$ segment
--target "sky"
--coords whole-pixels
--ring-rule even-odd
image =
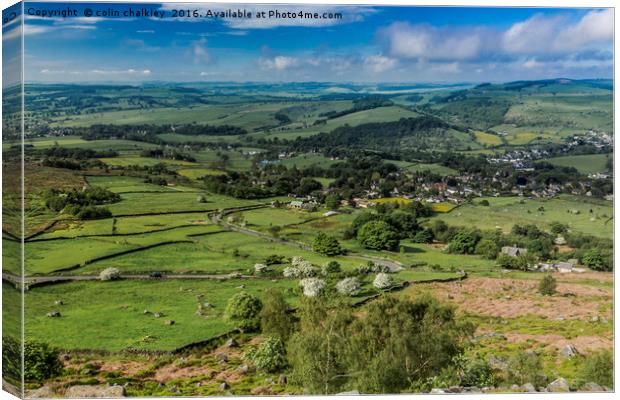
[[[312,81],[337,82],[493,82],[563,77],[570,78],[611,78],[613,71],[613,9],[492,8],[280,5],[148,4],[31,3],[25,3],[24,49],[25,80],[41,82],[133,82],[156,81],[185,82],[210,81],[256,81],[279,82]],[[342,19],[256,18],[256,13],[269,10],[342,14]],[[252,13],[252,18],[201,18],[173,17],[172,12],[179,9],[196,10],[202,17],[207,11],[244,10]],[[3,45],[8,49],[19,41],[20,23],[11,22],[3,26]],[[130,8],[134,11],[144,8],[165,16],[138,17],[125,14]],[[40,14],[62,11],[68,7],[76,10],[77,16],[44,16]],[[109,10],[119,11],[120,15],[106,17],[97,15]],[[94,16],[84,17],[85,9],[93,10]]]

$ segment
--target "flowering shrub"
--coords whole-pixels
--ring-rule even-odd
[[[305,278],[300,281],[300,286],[302,287],[304,295],[310,297],[314,297],[320,294],[322,290],[323,290],[325,286],[325,282],[321,279],[315,278]]]
[[[100,272],[100,278],[102,281],[106,281],[113,280],[120,278],[120,272],[117,268],[111,267],[109,267]]]
[[[300,277],[300,272],[298,268],[292,267],[285,267],[283,271],[283,276],[287,278],[296,278]]]
[[[360,292],[361,288],[361,284],[359,280],[354,277],[346,278],[340,281],[336,285],[336,290],[341,294],[349,296],[355,296]]]
[[[383,290],[391,288],[394,284],[393,280],[392,280],[391,276],[385,273],[378,273],[373,283],[373,285],[378,289]]]
[[[254,362],[257,369],[269,372],[275,372],[287,366],[287,361],[285,347],[281,339],[276,337],[269,337],[259,345],[255,352],[248,354],[247,358]]]

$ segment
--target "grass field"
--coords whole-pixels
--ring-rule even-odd
[[[49,273],[83,264],[96,258],[156,244],[174,241],[190,241],[190,235],[197,235],[219,231],[219,227],[214,225],[198,226],[182,227],[172,230],[127,236],[115,237],[78,237],[66,240],[59,240],[26,242],[25,249],[26,256],[25,265],[26,274],[36,274]]]
[[[415,164],[412,164],[405,167],[406,170],[412,172],[430,171],[431,172],[442,176],[453,175],[457,173],[457,171],[448,167],[439,164],[427,163],[419,163]]]
[[[443,220],[450,225],[473,226],[483,229],[494,229],[499,228],[508,233],[514,224],[535,224],[543,228],[548,228],[551,222],[561,222],[568,225],[571,230],[600,237],[611,238],[613,230],[613,222],[608,220],[613,216],[612,202],[596,201],[589,201],[585,198],[563,195],[553,199],[522,199],[515,197],[487,198],[491,206],[486,207],[478,204],[466,204],[447,214],[440,214],[435,217]],[[544,209],[539,211],[540,206]]]
[[[263,204],[263,201],[252,201],[232,198],[220,195],[207,194],[208,203],[202,203],[198,201],[196,192],[170,192],[157,193],[122,193],[120,202],[112,204],[108,206],[113,215],[124,215],[148,213],[165,213],[183,211],[203,211],[251,205]]]
[[[204,340],[232,329],[234,325],[224,320],[222,316],[228,299],[241,290],[236,288],[242,284],[246,286],[244,290],[259,295],[271,287],[292,288],[297,285],[297,281],[243,280],[217,281],[196,281],[186,280],[164,281],[135,281],[78,282],[40,287],[28,291],[25,298],[26,308],[25,324],[28,339],[44,340],[52,345],[67,349],[102,349],[116,351],[128,348],[170,350],[197,341]],[[196,315],[198,294],[205,294],[204,301],[215,305],[203,316]],[[45,314],[53,310],[60,310],[62,317],[49,319]],[[151,314],[144,314],[144,310],[163,313],[163,317],[157,319]],[[174,320],[175,324],[170,326],[165,324],[165,320]],[[56,300],[62,300],[64,304],[60,306],[53,305]],[[8,310],[3,311],[6,318]]]
[[[557,157],[544,160],[550,163],[559,166],[572,167],[576,168],[580,172],[586,174],[598,173],[605,172],[607,169],[606,164],[609,159],[613,157],[613,155],[607,154],[595,154],[591,155],[578,155]]]
[[[164,186],[147,183],[145,183],[143,178],[124,176],[89,176],[84,179],[92,186],[102,187],[116,193],[149,192],[157,193],[162,192],[174,193],[181,192],[190,192],[199,193],[198,189],[190,187],[178,186]]]
[[[193,168],[191,169],[182,169],[175,171],[180,175],[186,177],[190,179],[198,179],[204,176],[211,175],[221,175],[226,173],[220,170],[205,168]]]
[[[480,144],[491,147],[499,146],[503,143],[501,138],[499,136],[480,131],[476,131],[475,134],[476,139]]]
[[[161,159],[135,156],[118,156],[120,157],[106,158],[101,158],[100,160],[105,163],[112,166],[128,166],[132,165],[147,166],[151,166],[162,163],[167,165],[190,166],[196,165],[196,163],[180,160],[176,160],[160,158]]]

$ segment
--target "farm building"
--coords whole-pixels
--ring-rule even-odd
[[[527,254],[527,249],[514,246],[503,246],[501,250],[503,254],[507,255],[511,257],[516,257]]]

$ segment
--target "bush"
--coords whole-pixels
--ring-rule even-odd
[[[495,241],[488,239],[483,239],[478,242],[475,249],[475,253],[487,259],[491,259],[491,260],[496,258],[499,251],[499,249]]]
[[[335,261],[330,261],[322,267],[322,271],[321,271],[323,275],[327,275],[333,273],[337,273],[341,272],[341,267],[339,263]]]
[[[475,250],[478,239],[478,235],[474,232],[468,231],[463,230],[458,232],[453,238],[449,245],[448,250],[450,253],[465,254],[473,254]]]
[[[361,284],[359,280],[355,277],[349,277],[351,278],[346,278],[340,281],[336,284],[336,288],[337,292],[343,295],[350,296],[355,296],[360,292],[361,288]]]
[[[542,386],[546,384],[544,377],[541,373],[542,369],[542,364],[540,359],[534,352],[525,352],[521,351],[509,359],[508,364],[508,382],[515,384],[522,385],[526,383],[530,383],[537,387]]]
[[[584,367],[581,371],[580,378],[585,382],[593,382],[605,387],[613,388],[613,352],[608,350],[604,350],[599,352],[591,354],[586,358]]]
[[[368,222],[361,227],[357,234],[357,238],[365,248],[376,250],[393,250],[397,248],[399,244],[399,240],[398,235],[387,222],[378,220],[380,221],[372,221]]]
[[[584,265],[594,270],[601,271],[607,271],[612,270],[608,266],[603,257],[599,249],[594,248],[587,251],[582,258],[582,261]]]
[[[315,278],[305,278],[300,281],[300,286],[302,287],[304,295],[310,297],[315,297],[319,295],[323,290],[325,286],[325,282],[321,279]]]
[[[413,239],[414,244],[415,243],[432,243],[433,239],[433,235],[432,231],[428,229],[424,229],[416,233]]]
[[[296,278],[300,277],[300,272],[298,268],[294,267],[285,267],[283,271],[283,276],[287,278]]]
[[[59,351],[45,343],[29,341],[24,342],[24,380],[31,381],[41,382],[45,380],[58,375],[62,372],[63,366],[59,359]]]
[[[106,281],[115,280],[120,278],[120,272],[117,268],[111,267],[109,267],[100,272],[99,276],[102,281]]]
[[[260,313],[261,327],[263,333],[280,338],[285,342],[294,330],[295,320],[294,316],[290,312],[290,308],[281,290],[272,288],[268,290],[263,300],[263,307]]]
[[[226,318],[230,321],[237,323],[238,328],[245,332],[256,331],[260,329],[260,321],[259,314],[262,309],[262,303],[260,299],[246,292],[239,292],[229,299],[225,312]]]
[[[549,274],[544,276],[542,280],[540,282],[538,288],[539,292],[543,295],[550,296],[555,295],[556,291],[557,282],[555,278]]]
[[[254,272],[257,274],[263,274],[269,271],[267,265],[258,263],[254,265]]]
[[[343,253],[343,249],[341,248],[340,244],[336,238],[328,235],[322,232],[320,232],[316,237],[313,242],[312,248],[315,252],[329,256],[334,256]]]
[[[462,373],[460,385],[466,387],[495,387],[496,381],[493,369],[488,362],[480,358],[476,358],[474,359],[466,359],[462,368]]]
[[[308,277],[306,278],[313,277],[317,275],[318,275],[319,269],[311,264],[310,262],[306,261],[305,261],[296,266],[299,271],[299,275],[302,277]]]
[[[252,353],[249,357],[258,369],[263,371],[272,373],[287,367],[287,361],[285,347],[283,341],[278,337],[269,337],[260,344],[255,352]]]
[[[380,290],[383,290],[391,288],[394,284],[393,280],[391,276],[385,273],[378,273],[373,282],[373,286]]]

